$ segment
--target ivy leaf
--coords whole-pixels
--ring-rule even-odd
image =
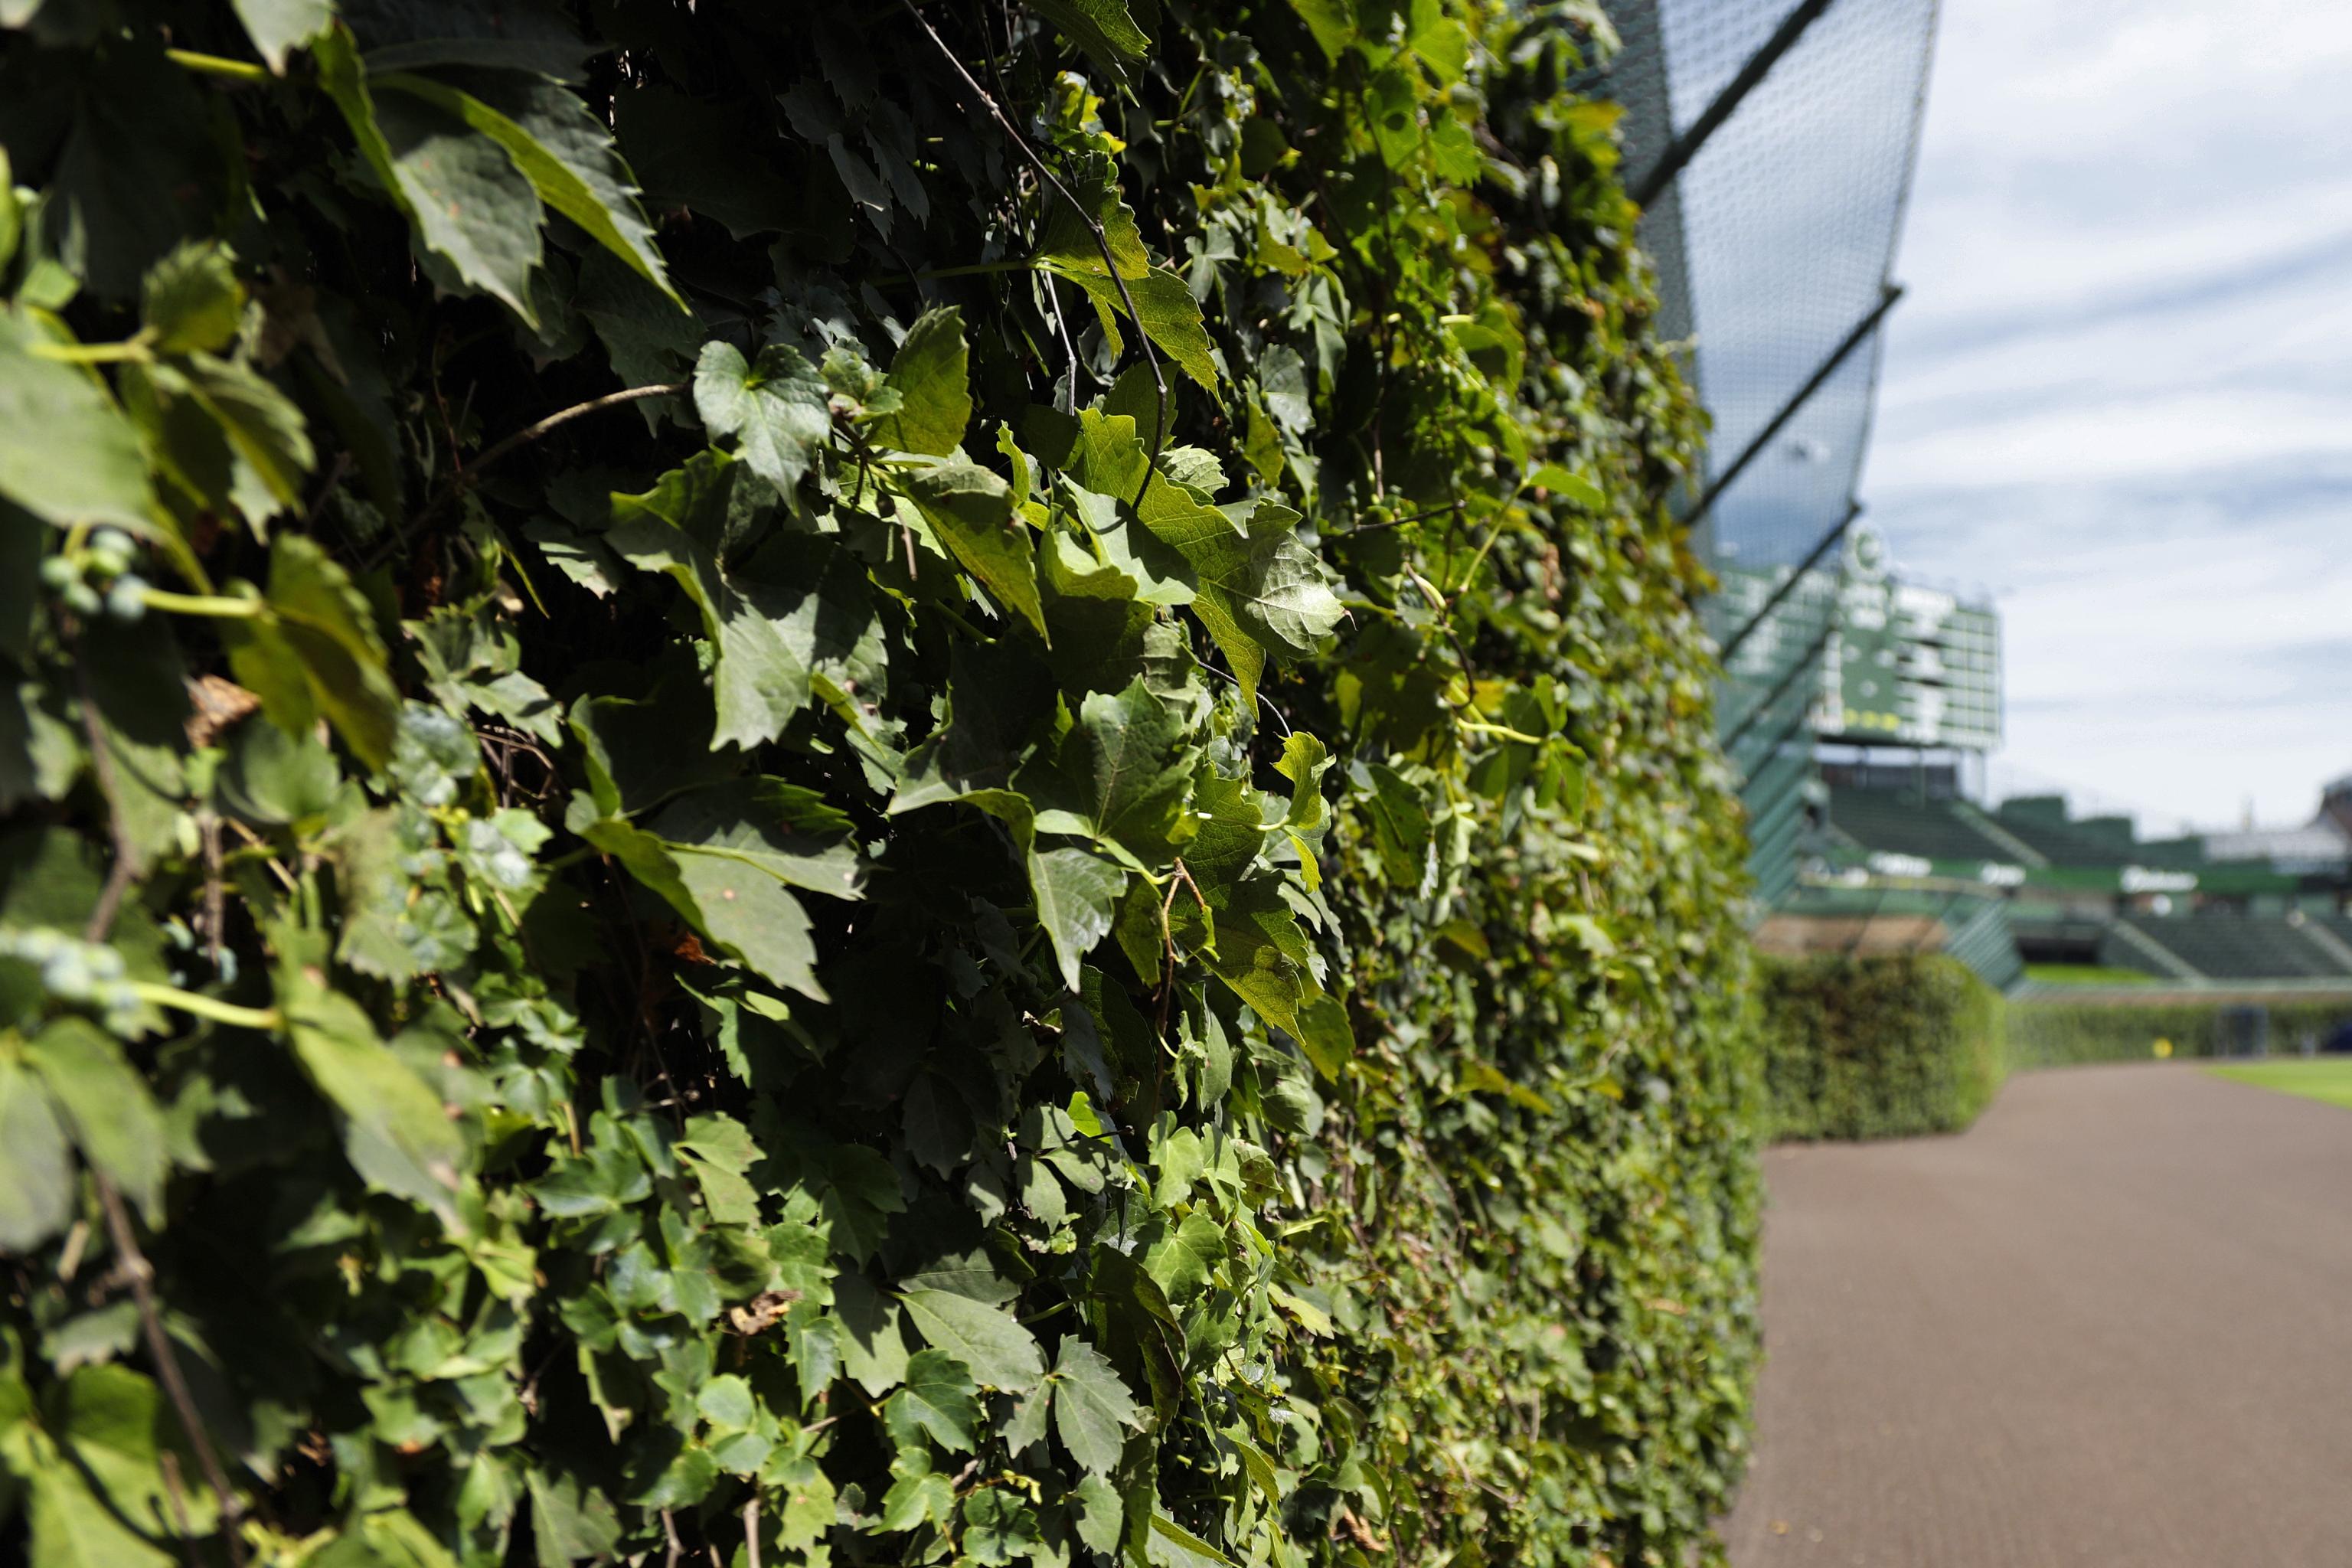
[[[849,843],[826,844],[789,831],[772,781],[735,781],[694,791],[674,800],[649,825],[651,832],[664,839],[674,854],[687,852],[737,861],[790,885],[845,900],[859,899],[864,863]]]
[[[1028,0],[1029,5],[1076,43],[1106,69],[1123,79],[1128,68],[1142,60],[1150,50],[1150,41],[1121,0]]]
[[[1151,1568],[1208,1568],[1211,1563],[1222,1568],[1237,1568],[1231,1558],[1163,1514],[1154,1511],[1150,1517],[1145,1556]]]
[[[1096,1349],[1074,1334],[1063,1338],[1053,1375],[1055,1427],[1071,1454],[1089,1474],[1107,1477],[1116,1468],[1129,1431],[1141,1428],[1143,1413],[1108,1360]]]
[[[924,1432],[950,1452],[969,1452],[975,1448],[982,1413],[972,1375],[961,1361],[936,1348],[918,1352],[908,1363],[904,1386],[891,1395],[885,1407],[886,1424],[902,1447]]]
[[[876,1289],[864,1275],[848,1271],[835,1279],[834,1321],[837,1323],[843,1371],[872,1396],[878,1396],[903,1381],[911,1357],[901,1326],[901,1309],[897,1301]]]
[[[1084,958],[1111,928],[1114,906],[1127,885],[1128,873],[1082,849],[1060,848],[1029,855],[1028,870],[1038,921],[1049,936],[1066,990],[1075,993],[1079,987],[1079,970]]]
[[[61,1232],[72,1216],[76,1187],[66,1132],[37,1078],[15,1060],[0,1057],[0,1251],[27,1256],[49,1237]]]
[[[1213,396],[1222,396],[1221,382],[1199,304],[1181,276],[1152,265],[1131,212],[1114,184],[1105,180],[1076,193],[1089,209],[1083,213],[1058,200],[1055,201],[1035,263],[1083,288],[1096,306],[1108,344],[1116,355],[1122,346],[1117,323],[1127,310],[1119,282],[1132,299],[1136,321],[1155,346]],[[1088,216],[1100,225],[1105,241],[1097,245]],[[1110,265],[1103,258],[1106,245],[1110,252]]]
[[[276,75],[285,76],[287,58],[293,48],[308,44],[328,29],[334,18],[334,0],[234,0],[234,6],[256,48]]]
[[[246,298],[225,247],[215,242],[182,244],[150,268],[142,284],[142,325],[153,334],[152,350],[159,353],[216,353],[235,338],[239,327]]]
[[[717,655],[713,683],[718,722],[710,742],[713,751],[731,743],[747,749],[776,738],[810,700],[812,648],[796,625],[772,621],[738,589],[720,566],[717,553],[732,493],[732,462],[723,454],[706,452],[664,476],[652,491],[613,497],[614,526],[604,538],[608,546],[638,569],[663,573],[677,581],[695,605]]]
[[[347,1158],[367,1184],[421,1204],[440,1215],[445,1225],[457,1227],[457,1194],[465,1142],[435,1090],[381,1040],[364,1011],[350,996],[330,988],[303,958],[312,944],[296,932],[281,932],[278,995],[296,1058],[315,1088],[337,1110]]]
[[[313,43],[320,80],[351,128],[363,157],[429,253],[448,264],[459,281],[498,298],[534,330],[541,324],[531,299],[530,274],[541,260],[541,205],[531,184],[504,149],[453,114],[412,96],[396,93],[377,100],[347,30],[339,24]]]
[[[968,381],[968,349],[960,309],[950,308],[929,311],[919,318],[899,347],[883,386],[900,395],[898,409],[877,419],[873,436],[877,444],[908,452],[945,456],[958,449],[969,424],[972,407]]]
[[[543,203],[572,222],[653,285],[682,312],[688,309],[668,280],[662,258],[640,207],[638,190],[606,127],[575,94],[555,80],[512,72],[454,70],[438,79],[403,73],[375,76],[370,85],[376,89],[408,93],[467,125],[501,148]]]
[[[1305,996],[1295,1011],[1296,1039],[1313,1066],[1327,1079],[1337,1079],[1342,1066],[1354,1056],[1355,1042],[1345,1005],[1336,998],[1320,993]]]
[[[823,1200],[824,1211],[832,1222],[834,1239],[843,1253],[861,1262],[877,1254],[887,1234],[887,1216],[906,1210],[897,1173],[884,1155],[863,1145],[834,1145],[815,1158],[825,1180]]]
[[[1330,588],[1324,566],[1294,536],[1299,514],[1270,502],[1255,507],[1247,536],[1238,533],[1221,511],[1148,499],[1139,515],[1156,536],[1182,554],[1199,576],[1199,592],[1192,606],[1225,654],[1252,701],[1268,650],[1310,654],[1344,617],[1346,609]]]
[[[136,429],[93,372],[40,358],[30,352],[36,343],[58,341],[58,334],[42,331],[19,310],[0,307],[0,495],[58,528],[82,522],[111,523],[151,537],[158,531],[153,498]]]
[[[250,483],[239,486],[238,505],[248,517],[265,518],[300,503],[302,479],[314,466],[315,455],[299,409],[270,382],[249,367],[198,352],[172,367],[159,367],[151,374],[187,395],[215,424],[251,479],[258,483],[263,495],[254,496]]]
[[[169,1165],[163,1120],[145,1083],[114,1039],[88,1020],[76,1016],[58,1016],[24,1047],[25,1060],[48,1087],[85,1158],[151,1216],[159,1215],[163,1184]]]
[[[1104,1476],[1088,1473],[1070,1493],[1077,1507],[1075,1529],[1080,1540],[1094,1552],[1104,1556],[1114,1556],[1124,1536],[1124,1510],[1119,1499]]]
[[[290,734],[305,734],[322,713],[369,768],[383,768],[392,759],[402,705],[387,672],[385,651],[368,603],[346,573],[311,538],[282,532],[272,542],[269,588],[263,601],[267,613],[251,619],[222,621],[222,633],[237,680],[258,695],[269,718]]]
[[[900,1298],[919,1332],[931,1346],[961,1361],[982,1384],[1020,1394],[1034,1387],[1045,1372],[1036,1339],[1003,1310],[957,1293],[932,1289],[920,1289],[904,1292]]]
[[[958,562],[987,588],[1000,605],[1026,620],[1045,640],[1047,637],[1029,529],[1016,519],[1010,486],[997,474],[971,463],[954,462],[900,474],[896,482]]]
[[[147,1376],[119,1363],[78,1366],[56,1394],[52,1423],[66,1445],[120,1515],[155,1535],[179,1535],[176,1521],[184,1512],[189,1535],[209,1534],[218,1521],[218,1500],[207,1489],[182,1488],[176,1497],[162,1466],[167,1455],[183,1477],[200,1472],[175,1415],[168,1409],[161,1390]]]
[[[1276,764],[1276,771],[1293,782],[1294,792],[1285,817],[1286,824],[1297,833],[1311,834],[1322,827],[1328,812],[1320,792],[1320,780],[1332,765],[1327,747],[1316,737],[1302,731],[1286,737],[1281,756]]]
[[[30,1561],[47,1568],[173,1568],[173,1559],[126,1528],[83,1483],[73,1467],[61,1461],[36,1468],[31,1478],[29,1508]]]
[[[1141,864],[1161,863],[1170,856],[1191,785],[1196,752],[1181,744],[1185,730],[1175,714],[1139,679],[1118,693],[1089,693],[1058,747],[1050,771],[1026,766],[1013,783],[1037,805],[1035,823],[1038,831],[1079,834],[1124,848]]]
[[[828,396],[823,379],[798,351],[784,344],[767,344],[751,364],[731,343],[715,340],[702,348],[692,380],[697,413],[714,436],[738,437],[741,460],[788,500],[832,432]]]
[[[611,1554],[620,1538],[620,1524],[610,1499],[602,1490],[583,1486],[574,1478],[551,1476],[534,1466],[526,1478],[535,1536],[541,1563],[565,1568],[579,1559],[601,1559]]]
[[[668,903],[688,925],[764,977],[820,1001],[826,996],[815,975],[811,922],[799,901],[775,877],[736,856],[700,853],[692,846],[676,846],[620,818],[593,816],[593,802],[577,795],[566,826],[587,843],[619,860],[634,878]]]
[[[953,1518],[955,1493],[949,1477],[930,1468],[924,1458],[903,1452],[892,1467],[894,1480],[883,1500],[881,1528],[886,1531],[908,1531],[927,1521],[944,1524]]]

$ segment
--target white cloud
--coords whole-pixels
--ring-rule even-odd
[[[2267,820],[2306,816],[2321,780],[2352,767],[2352,9],[2285,0],[1947,0],[1901,270],[1912,291],[1888,331],[1878,424],[1863,492],[1902,560],[1937,578],[1993,584],[2003,607],[2010,710],[2005,763],[2169,817],[2231,823],[2249,795]]]

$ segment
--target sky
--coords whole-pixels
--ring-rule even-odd
[[[2306,820],[2324,781],[2352,772],[2352,5],[2300,0],[1944,0],[1915,185],[1895,273],[1909,289],[1887,327],[1875,426],[1859,491],[1906,576],[1993,594],[2004,621],[2007,745],[1992,768],[1995,785],[2070,787],[2085,804],[2138,808],[2144,832],[2237,825],[2249,801],[2263,824]]]

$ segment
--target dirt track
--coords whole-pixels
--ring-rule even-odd
[[[2185,1064],[2074,1068],[2021,1076],[1968,1134],[1874,1145],[1793,1147],[1769,1152],[1764,1312],[1768,1345],[1755,1462],[1726,1533],[1736,1568],[2338,1568],[2352,1563],[2352,1112],[2219,1079]]]

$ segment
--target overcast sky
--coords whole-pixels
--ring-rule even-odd
[[[1876,431],[1860,492],[1909,575],[1993,591],[2004,616],[2008,747],[1993,771],[2068,784],[2106,802],[2142,807],[2143,828],[2234,825],[2249,796],[2264,823],[2305,820],[2323,780],[2352,771],[2352,6],[2315,0],[1945,0],[1917,175],[1896,274],[1911,289],[1888,330]]]

